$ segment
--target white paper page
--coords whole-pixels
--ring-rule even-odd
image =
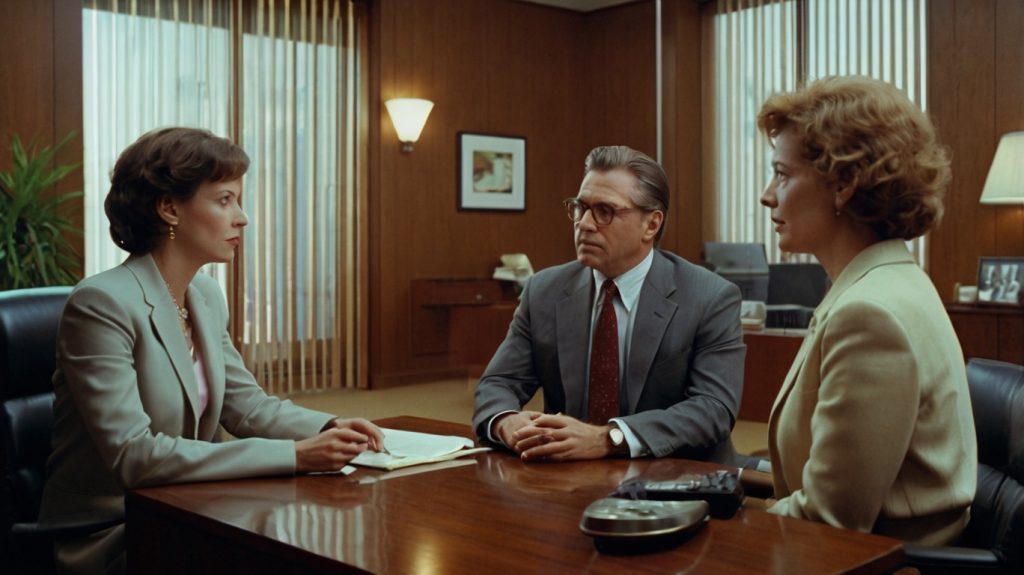
[[[371,451],[365,451],[350,462],[355,465],[361,465],[386,469],[392,469],[449,458],[461,455],[462,451],[473,447],[473,441],[464,437],[439,435],[382,428],[385,439],[384,444],[390,454]],[[476,452],[481,450],[471,450]]]

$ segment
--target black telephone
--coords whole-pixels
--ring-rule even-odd
[[[715,518],[726,519],[733,516],[742,503],[744,493],[737,473],[721,470],[703,475],[685,476],[673,481],[653,481],[635,478],[623,482],[610,496],[633,500],[677,501],[700,500],[706,501],[710,507],[710,515]]]

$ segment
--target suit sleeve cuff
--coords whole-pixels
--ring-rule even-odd
[[[505,445],[504,442],[494,437],[492,433],[493,425],[496,419],[501,416],[510,413],[519,413],[514,410],[507,410],[497,413],[488,420],[487,429],[487,439],[489,442],[511,448],[511,446]]]
[[[629,448],[631,458],[645,457],[649,452],[645,445],[621,418],[613,418],[608,421],[614,424],[622,430],[627,444]]]

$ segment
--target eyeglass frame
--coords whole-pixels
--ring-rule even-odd
[[[566,209],[568,218],[575,224],[581,221],[588,211],[590,211],[595,224],[599,226],[608,226],[613,222],[616,215],[635,211],[650,212],[659,211],[659,208],[632,207],[620,208],[614,206],[606,202],[597,202],[592,206],[575,197],[571,197],[566,199],[562,202]],[[600,221],[596,212],[593,208],[596,206],[606,206],[612,211],[610,216],[605,223]],[[574,218],[572,213],[574,206],[580,206],[583,208],[578,219]]]

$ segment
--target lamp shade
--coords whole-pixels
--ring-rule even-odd
[[[1024,204],[1024,131],[1018,131],[1004,134],[997,149],[981,195],[980,204]]]
[[[387,100],[385,103],[400,141],[407,144],[415,143],[419,138],[428,116],[434,105],[432,101],[414,98],[399,98]]]

